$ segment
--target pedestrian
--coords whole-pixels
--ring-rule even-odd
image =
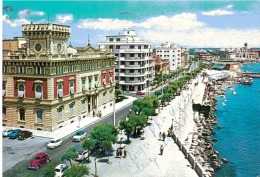
[[[128,157],[127,156],[127,151],[125,147],[124,149],[124,158]]]
[[[121,160],[122,153],[122,149],[120,147],[119,151],[119,155]]]
[[[117,148],[116,153],[116,157],[119,157],[119,148]]]
[[[169,128],[168,131],[168,137],[170,137],[171,132],[171,128]]]
[[[165,141],[166,134],[164,133],[166,132],[163,132],[162,137],[163,137],[163,141]]]
[[[162,138],[162,133],[160,131],[159,135],[159,139],[161,142]]]
[[[160,148],[160,155],[163,155],[163,152],[164,148],[163,143]]]

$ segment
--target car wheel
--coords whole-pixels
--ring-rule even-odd
[[[40,167],[38,166],[36,167],[37,171]]]
[[[47,158],[46,163],[49,163],[51,161],[48,159]]]

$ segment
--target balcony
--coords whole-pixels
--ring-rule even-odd
[[[128,85],[139,85],[146,84],[146,81],[145,80],[139,81],[140,80],[136,81],[120,81],[119,84]]]
[[[152,51],[151,49],[121,49],[117,51],[120,53],[148,53]]]

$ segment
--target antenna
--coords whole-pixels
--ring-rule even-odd
[[[48,15],[48,25],[49,23],[49,13]]]

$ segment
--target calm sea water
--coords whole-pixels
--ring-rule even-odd
[[[218,118],[218,125],[224,127],[221,129],[215,128],[217,141],[214,146],[214,149],[220,152],[220,158],[225,158],[230,162],[222,165],[220,170],[216,172],[216,177],[253,177],[260,176],[260,78],[254,78],[253,85],[249,86],[236,84],[233,86],[234,90],[234,94],[229,87],[226,90],[226,98],[216,97],[218,101],[217,110],[215,113]],[[252,64],[247,64],[242,67],[243,70],[249,70],[257,72],[260,72],[260,63],[256,63]]]

